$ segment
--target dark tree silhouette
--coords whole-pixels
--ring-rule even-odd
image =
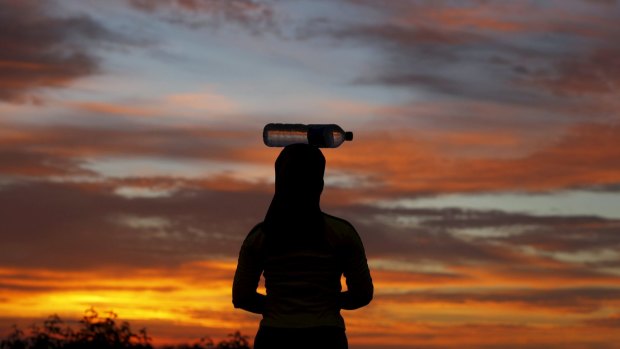
[[[248,340],[248,336],[241,335],[241,334],[238,330],[233,334],[228,335],[229,338],[218,343],[217,345],[208,337],[201,338],[199,342],[192,345],[184,344],[173,346],[165,346],[161,349],[250,349]]]
[[[136,333],[132,331],[129,323],[125,321],[117,321],[118,315],[110,311],[102,318],[96,310],[91,308],[86,311],[84,316],[79,322],[80,326],[75,330],[65,324],[58,315],[51,315],[44,322],[42,327],[36,324],[32,325],[28,336],[15,325],[10,333],[0,341],[0,349],[154,349],[144,327]],[[197,343],[162,347],[162,349],[250,349],[248,338],[237,331],[228,338],[216,344],[208,337],[201,338]]]

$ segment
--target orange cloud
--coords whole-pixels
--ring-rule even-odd
[[[229,116],[239,110],[239,106],[237,102],[226,96],[216,92],[211,87],[203,91],[173,94],[147,100],[139,100],[131,102],[100,102],[96,101],[78,102],[66,102],[67,106],[89,114],[106,114],[129,118],[134,117],[165,118],[174,115],[180,117],[198,118],[202,120],[217,120]]]
[[[236,110],[237,106],[235,102],[226,96],[208,90],[203,92],[191,93],[176,94],[165,97],[164,102],[168,104],[172,104],[176,109],[191,109],[202,112],[206,112],[220,114],[230,113]]]
[[[334,167],[367,173],[374,178],[378,178],[386,190],[393,193],[417,192],[421,193],[487,191],[541,191],[612,184],[617,183],[620,178],[619,150],[620,128],[601,124],[582,124],[571,127],[556,141],[545,144],[531,153],[514,158],[502,158],[502,147],[512,147],[522,142],[507,134],[460,134],[456,136],[451,133],[440,135],[434,139],[425,135],[415,136],[419,133],[414,130],[404,130],[397,132],[385,132],[357,136],[358,143],[347,144],[340,150],[328,153],[328,162]],[[458,149],[462,148],[465,153],[472,147],[486,149],[488,153],[481,156],[459,156]]]
[[[436,25],[444,28],[459,29],[480,29],[484,30],[509,32],[520,31],[528,27],[526,24],[509,18],[502,18],[502,15],[498,13],[497,8],[493,9],[488,6],[454,7],[440,7],[434,6],[426,8],[417,6],[404,16],[395,21],[408,24],[413,24],[421,22],[435,23]],[[500,7],[508,13],[513,13],[516,11],[522,11],[524,7],[517,4],[501,4]]]
[[[154,108],[127,105],[107,103],[95,102],[83,102],[81,103],[76,103],[75,106],[79,109],[88,112],[97,113],[118,115],[125,116],[154,116],[158,114],[158,110]]]
[[[582,187],[598,187],[617,184],[620,178],[619,147],[620,131],[616,125],[592,124],[575,124],[552,140],[532,142],[525,133],[505,130],[473,131],[424,131],[409,129],[394,131],[360,131],[353,142],[348,142],[336,150],[324,149],[328,163],[327,176],[341,176],[340,181],[362,181],[351,186],[365,186],[365,191],[355,191],[368,197],[433,193],[501,191],[543,191]],[[134,127],[124,130],[71,127],[39,128],[9,127],[0,132],[0,166],[10,173],[36,175],[39,170],[42,176],[77,173],[87,174],[93,172],[82,167],[83,159],[109,156],[132,157],[157,157],[173,159],[200,159],[271,166],[280,149],[266,147],[249,131],[222,131],[215,129],[178,127],[166,128]],[[226,181],[205,178],[204,185],[214,186],[218,182],[230,188],[248,189],[257,184],[262,188],[267,184],[249,180],[250,187],[242,182],[243,173],[223,173],[219,176]],[[345,195],[347,191],[346,187],[333,189]]]
[[[485,131],[423,131],[409,128],[391,131],[382,130],[357,132],[353,142],[347,142],[336,150],[327,149],[323,151],[327,159],[326,176],[341,172],[365,178],[366,184],[352,185],[357,189],[352,191],[342,188],[329,188],[341,199],[351,195],[353,200],[394,195],[402,196],[434,193],[524,191],[538,192],[587,187],[599,187],[616,184],[620,179],[620,128],[614,124],[574,124],[551,139],[531,138],[527,132],[492,129]],[[256,146],[232,149],[230,156],[238,161],[271,164],[279,154],[279,149]]]
[[[224,143],[231,142],[243,145],[249,138],[246,131],[234,131],[189,127],[159,127],[137,126],[132,124],[123,129],[106,129],[86,127],[61,126],[55,127],[26,127],[14,125],[6,125],[0,132],[0,167],[11,173],[26,173],[37,176],[37,167],[41,177],[62,174],[65,164],[68,174],[71,170],[92,172],[79,167],[86,158],[110,156],[138,156],[189,159],[230,160],[231,149]]]

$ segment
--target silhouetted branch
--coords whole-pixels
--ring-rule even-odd
[[[29,337],[15,325],[10,333],[0,341],[0,349],[153,349],[150,338],[145,328],[140,329],[137,333],[132,332],[130,325],[127,321],[119,322],[117,313],[107,312],[105,317],[101,317],[97,311],[91,307],[79,322],[79,328],[74,330],[68,326],[64,326],[64,323],[58,315],[52,315],[45,320],[42,327],[35,324],[31,325]],[[211,338],[204,337],[194,344],[182,344],[174,346],[165,346],[161,349],[250,349],[248,338],[238,331],[229,335],[228,339],[215,344]]]

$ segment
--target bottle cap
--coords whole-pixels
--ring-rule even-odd
[[[345,140],[348,141],[352,141],[353,139],[353,133],[351,132],[345,132]]]

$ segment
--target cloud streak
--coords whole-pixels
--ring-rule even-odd
[[[512,109],[526,105],[548,110],[566,108],[563,113],[578,114],[581,120],[590,120],[595,109],[608,105],[608,113],[618,113],[618,105],[608,98],[618,90],[618,51],[614,44],[620,30],[614,18],[620,13],[617,3],[602,5],[594,2],[574,1],[563,2],[561,11],[554,2],[539,3],[530,1],[510,3],[469,0],[457,4],[422,2],[401,2],[381,7],[368,1],[341,1],[352,9],[365,9],[374,14],[373,20],[334,21],[324,18],[318,23],[300,29],[300,38],[330,38],[336,42],[375,49],[379,56],[372,68],[361,73],[354,83],[409,90],[414,98],[419,96],[444,102],[456,100],[484,103],[495,102],[502,106],[501,114],[510,113]],[[575,95],[589,98],[574,99]]]
[[[470,292],[448,292],[427,290],[402,294],[378,295],[379,302],[388,301],[409,304],[464,304],[470,305],[483,304],[506,304],[510,306],[520,307],[540,311],[551,311],[563,313],[592,313],[609,306],[617,305],[620,301],[620,288],[572,288],[544,289],[540,290],[522,289]]]
[[[267,3],[253,0],[234,0],[230,1],[224,0],[209,1],[189,0],[158,0],[154,1],[144,0],[128,0],[128,4],[134,9],[159,16],[169,23],[180,24],[193,28],[209,27],[216,28],[223,25],[234,23],[254,33],[259,33],[266,30],[274,29],[274,11]]]
[[[101,69],[99,60],[92,50],[93,42],[118,41],[122,39],[88,16],[57,17],[50,14],[50,3],[27,0],[25,1],[3,1],[0,7],[0,38],[3,48],[0,52],[0,100],[13,103],[33,102],[38,103],[42,101],[36,91],[42,88],[51,88],[66,87],[77,79],[99,73]]]
[[[497,158],[490,149],[495,149],[494,138],[479,137],[479,143],[485,144],[490,154],[479,156],[464,156],[458,153],[459,149],[470,148],[471,139],[465,137],[460,139],[440,138],[436,141],[426,138],[422,133],[415,130],[367,134],[365,140],[329,157],[331,164],[345,169],[366,172],[369,176],[381,178],[383,185],[397,193],[419,193],[464,192],[513,190],[535,192],[602,185],[615,183],[620,177],[617,149],[618,127],[601,124],[580,124],[570,128],[556,141],[548,142],[529,154],[507,158]],[[457,153],[450,153],[451,147]]]
[[[92,184],[81,189],[66,184],[34,183],[11,185],[2,189],[2,218],[4,225],[1,237],[3,241],[1,263],[6,266],[20,266],[87,269],[118,264],[153,267],[171,265],[204,258],[212,254],[234,256],[238,251],[238,246],[247,232],[264,213],[256,209],[269,199],[262,194],[242,195],[235,200],[235,193],[227,192],[207,191],[180,193],[176,196],[156,199],[141,198],[127,199],[115,194],[109,189]],[[166,223],[159,226],[139,224],[152,217],[164,217]],[[249,211],[230,210],[242,203]],[[37,216],[36,222],[27,218],[32,215]],[[251,200],[258,204],[251,205]]]

